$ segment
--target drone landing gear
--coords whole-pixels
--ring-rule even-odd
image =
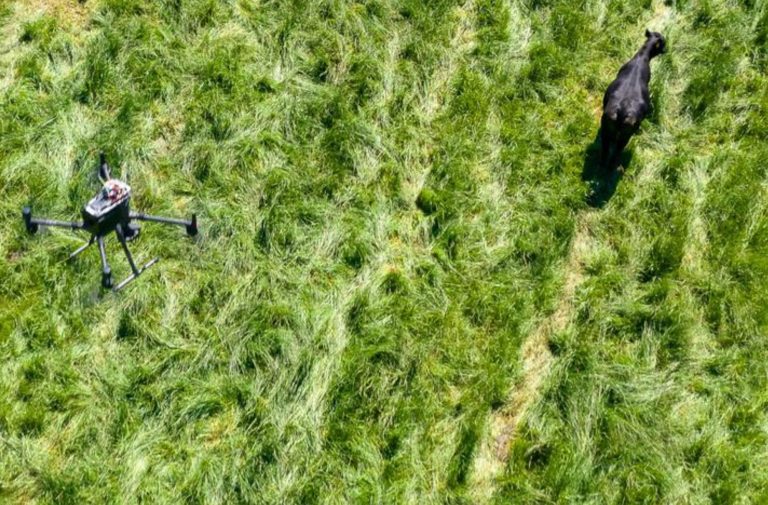
[[[106,289],[111,289],[113,284],[112,281],[111,269],[107,261],[105,248],[104,241],[102,236],[98,236],[97,239],[101,259],[102,267],[102,287]]]
[[[91,245],[95,242],[96,238],[95,235],[92,235],[89,241],[85,244],[70,254],[69,258],[70,260],[74,258],[80,254],[84,251]]]
[[[92,239],[69,257],[73,257],[81,252],[95,241],[98,243],[102,266],[102,277],[101,284],[104,289],[111,289],[116,292],[122,289],[147,269],[156,263],[158,259],[153,259],[138,269],[127,246],[128,239],[125,234],[121,225],[119,223],[115,229],[116,235],[127,258],[132,271],[132,274],[115,286],[113,282],[111,269],[107,260],[103,236],[92,236]],[[137,230],[131,237],[135,238],[138,232]]]
[[[114,291],[118,291],[132,281],[148,268],[155,264],[158,260],[158,257],[151,260],[139,269],[137,268],[130,252],[127,246],[127,239],[121,225],[117,224],[115,231],[119,241],[127,258],[132,270],[132,274],[114,287]],[[138,232],[137,229],[131,237],[135,237]]]
[[[193,236],[198,235],[197,215],[193,214],[191,220],[176,219],[150,215],[130,213],[129,218],[113,225],[114,221],[106,221],[106,224],[86,222],[81,223],[32,218],[32,211],[30,207],[23,207],[22,215],[27,231],[31,234],[37,233],[40,226],[49,226],[88,231],[91,235],[90,240],[69,255],[70,260],[78,256],[96,242],[98,245],[102,268],[101,284],[103,288],[119,291],[157,262],[157,258],[151,260],[139,268],[135,263],[127,244],[139,236],[140,230],[140,224],[130,222],[131,220],[144,221],[151,221],[173,225],[184,226],[188,235]],[[112,230],[114,230],[130,266],[132,273],[126,278],[115,285],[113,281],[111,269],[107,260],[104,239]]]

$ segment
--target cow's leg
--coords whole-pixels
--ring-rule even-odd
[[[621,166],[621,156],[623,152],[630,140],[634,132],[632,131],[621,131],[617,137],[615,148],[615,152],[613,154],[613,158],[611,166],[618,169],[619,171],[623,172],[625,167]]]
[[[605,166],[609,161],[610,152],[613,141],[613,129],[610,120],[603,116],[601,121],[600,136],[601,149],[600,152],[600,165]]]

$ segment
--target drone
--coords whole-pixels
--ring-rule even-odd
[[[127,244],[139,235],[140,225],[131,221],[149,221],[184,226],[188,236],[198,235],[197,215],[193,213],[190,221],[131,212],[130,207],[131,187],[123,181],[112,178],[104,153],[100,153],[98,175],[103,185],[99,192],[81,209],[82,222],[71,222],[34,218],[30,207],[23,207],[22,215],[27,231],[31,234],[36,233],[40,225],[87,231],[91,234],[90,240],[69,255],[69,261],[84,251],[95,242],[98,244],[102,267],[101,284],[103,288],[119,291],[157,262],[159,258],[154,258],[138,269],[135,263]],[[121,245],[133,273],[116,285],[113,285],[112,273],[106,255],[104,240],[107,235],[114,231]]]

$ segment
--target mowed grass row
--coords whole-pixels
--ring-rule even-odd
[[[518,437],[498,501],[617,500],[655,501],[728,497],[728,477],[758,494],[761,484],[756,449],[762,432],[759,338],[762,175],[758,163],[764,132],[765,6],[727,2],[669,5],[645,2],[291,2],[134,2],[109,0],[77,10],[54,3],[43,11],[24,1],[4,8],[0,125],[0,264],[1,432],[0,492],[8,500],[306,503],[472,501],[467,476],[490,412],[502,408],[517,375],[520,342],[557,303],[565,258],[578,215],[596,212],[598,251],[589,260],[575,324],[550,343],[557,362],[543,397]],[[203,232],[197,243],[149,224],[134,248],[142,259],[160,255],[164,260],[120,297],[99,295],[95,254],[68,265],[61,262],[80,242],[57,230],[29,239],[20,225],[19,208],[30,200],[38,213],[71,218],[94,191],[96,150],[103,148],[136,190],[135,206],[160,213],[200,213]],[[670,54],[654,64],[655,114],[635,142],[629,171],[611,197],[580,181],[596,129],[602,91],[654,20],[669,26]],[[755,427],[745,439],[728,418],[738,413]],[[117,275],[128,273],[113,243],[109,249]],[[696,415],[676,416],[670,407],[687,408]]]

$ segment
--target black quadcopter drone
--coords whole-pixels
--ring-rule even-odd
[[[82,209],[82,223],[32,218],[31,207],[23,207],[22,215],[27,231],[32,234],[37,233],[39,225],[68,228],[75,230],[84,230],[91,234],[90,240],[71,254],[68,259],[74,258],[95,242],[98,242],[102,265],[102,287],[116,291],[121,289],[158,261],[157,257],[138,269],[126,244],[137,237],[140,231],[139,225],[131,220],[156,222],[184,226],[188,236],[197,236],[198,230],[196,215],[194,213],[190,221],[149,215],[131,212],[130,207],[131,188],[124,182],[111,178],[109,168],[103,153],[101,153],[98,174],[103,186],[96,196],[89,201]],[[132,274],[114,287],[111,272],[106,256],[104,237],[112,231],[116,234],[131,267]]]

